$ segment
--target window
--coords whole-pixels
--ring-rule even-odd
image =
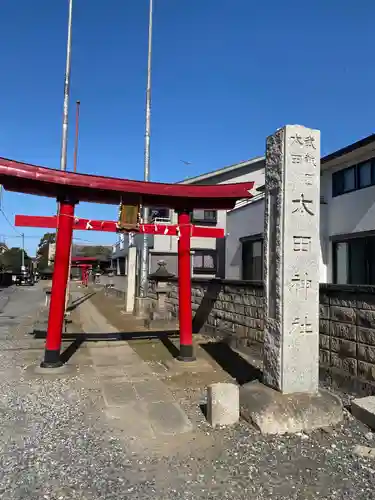
[[[348,244],[345,242],[341,242],[335,244],[335,277],[334,281],[338,284],[348,284]]]
[[[335,197],[352,191],[358,189],[360,189],[375,185],[375,158],[344,169],[334,173],[332,176],[332,196]]]
[[[375,236],[368,236],[370,237],[355,238],[342,242],[335,242],[333,245],[334,269],[334,283],[341,284],[348,284],[375,285]]]
[[[358,186],[359,188],[363,188],[371,185],[372,183],[372,166],[371,161],[368,161],[358,165]]]
[[[217,223],[217,211],[215,210],[194,210],[191,218],[192,222],[197,224],[204,225],[216,225]]]
[[[200,250],[194,250],[193,261],[193,274],[200,274],[215,275],[217,271],[217,254],[215,250],[205,249]]]
[[[151,207],[149,208],[150,220],[153,221],[156,219],[160,219],[168,221],[170,220],[170,209],[166,208],[159,208]]]
[[[355,167],[351,167],[337,172],[332,175],[333,196],[337,196],[354,190],[356,189],[356,171]]]
[[[242,244],[242,279],[247,280],[261,281],[263,278],[263,240],[251,240],[249,241],[244,241]]]

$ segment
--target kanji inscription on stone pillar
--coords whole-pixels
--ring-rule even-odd
[[[268,138],[266,146],[264,262],[265,296],[264,367],[264,383],[286,394],[302,392],[313,393],[318,390],[319,354],[319,247],[320,173],[320,131],[297,125],[287,125]]]

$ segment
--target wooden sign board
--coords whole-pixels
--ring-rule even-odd
[[[132,205],[127,205],[121,204],[119,210],[119,216],[117,226],[118,231],[133,231],[139,229],[140,219],[140,209],[139,205],[134,206]]]

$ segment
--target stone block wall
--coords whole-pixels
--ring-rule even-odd
[[[255,282],[240,282],[220,279],[208,280],[198,278],[193,280],[192,291],[193,329],[194,333],[205,331],[220,337],[233,337],[244,345],[255,343],[262,343],[263,339],[263,287],[261,283]],[[169,294],[168,303],[173,316],[178,316],[178,287],[177,282],[170,282],[171,290]]]
[[[367,392],[364,381],[375,385],[375,287],[366,286],[320,285],[320,367],[337,380],[346,385],[354,383],[356,392]]]
[[[375,286],[357,286],[320,284],[320,365],[321,377],[337,385],[342,385],[361,393],[375,393]],[[197,278],[192,280],[193,333],[203,332],[233,341],[237,347],[250,347],[261,348],[263,340],[263,283],[219,279],[209,280]],[[170,290],[167,303],[173,316],[178,316],[178,288],[176,279],[169,282]],[[150,283],[150,297],[156,299]]]

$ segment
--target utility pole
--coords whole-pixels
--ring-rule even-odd
[[[72,35],[72,22],[73,0],[69,0],[68,28],[67,43],[66,61],[66,65],[64,87],[63,117],[62,136],[61,146],[60,165],[61,170],[65,171],[67,167],[67,154],[68,132],[68,124],[69,102],[70,81],[71,65],[71,57]]]
[[[63,116],[61,149],[60,160],[60,169],[65,172],[67,168],[67,156],[68,134],[68,123],[69,107],[70,85],[71,63],[72,35],[72,24],[73,4],[73,0],[69,0],[68,27],[66,57],[66,64],[64,86]],[[67,309],[69,299],[70,267],[69,263],[69,268],[68,285],[66,289],[65,309]],[[56,233],[56,241],[57,237],[58,227]],[[58,205],[58,213],[59,211],[59,203]]]
[[[153,0],[150,0],[149,9],[148,51],[147,81],[146,94],[146,109],[145,132],[144,163],[144,181],[148,182],[150,179],[150,143],[151,103],[151,76],[152,54],[153,15]],[[149,262],[148,239],[148,235],[143,233],[142,245],[140,255],[140,262],[138,278],[138,287],[137,294],[139,299],[138,304],[138,311],[142,316],[144,313],[144,303],[148,293],[148,280]],[[148,223],[149,215],[149,208],[144,206],[142,208],[142,215],[143,223]]]
[[[21,259],[21,271],[24,271],[25,269],[25,252],[24,237],[24,233],[21,233],[22,242]]]
[[[79,127],[79,118],[80,106],[80,102],[78,99],[76,102],[76,119],[75,138],[74,157],[74,170],[75,174],[77,170],[77,165],[78,147]]]

